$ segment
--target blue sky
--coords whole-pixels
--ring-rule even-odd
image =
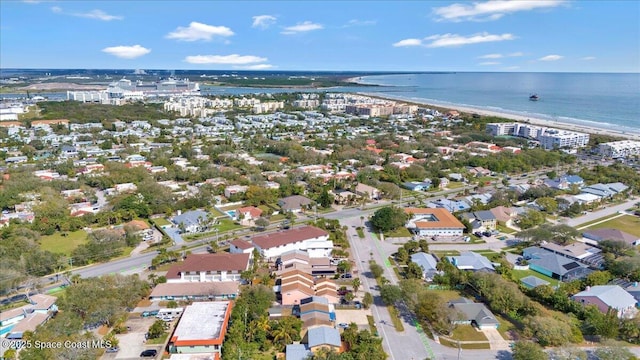
[[[0,5],[0,64],[1,68],[192,69],[336,70],[353,71],[529,71],[640,72],[640,1],[622,1],[460,1],[456,2],[416,1],[238,1],[234,2],[184,1],[2,1]]]

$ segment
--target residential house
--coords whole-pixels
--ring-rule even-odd
[[[619,241],[631,246],[636,246],[640,245],[640,237],[633,235],[623,231],[617,229],[607,228],[602,228],[600,229],[587,230],[581,234],[586,239],[590,240],[597,245],[599,243],[606,240]]]
[[[248,188],[248,186],[240,185],[231,185],[225,187],[224,192],[225,197],[228,198],[232,197],[234,195],[238,194],[242,194],[246,192]]]
[[[281,304],[285,306],[300,304],[302,300],[313,296],[319,296],[325,298],[331,304],[339,303],[339,297],[337,294],[337,287],[334,281],[328,278],[319,277],[315,278],[307,272],[296,269],[290,269],[280,273],[279,278],[276,283],[275,291],[280,294]]]
[[[498,206],[489,210],[493,214],[496,219],[497,224],[500,224],[509,227],[513,225],[513,221],[517,216],[517,212],[513,208],[501,206]]]
[[[219,282],[186,282],[182,283],[172,282],[162,283],[155,286],[148,299],[152,301],[177,300],[213,300],[217,301],[224,300],[233,299],[237,297],[239,293],[239,281],[221,281]]]
[[[229,323],[233,302],[229,301],[219,301],[217,302],[197,302],[185,307],[178,323],[169,339],[167,347],[170,354],[176,354],[181,353],[186,354],[196,354],[203,353],[214,354],[219,358]]]
[[[468,196],[467,195],[464,199],[470,206],[474,206],[476,204],[484,205],[488,205],[491,200],[493,196],[492,194],[488,193],[485,193],[481,194],[476,194]]]
[[[337,266],[332,263],[330,258],[326,257],[310,258],[306,251],[298,250],[294,250],[282,254],[276,261],[276,265],[278,269],[277,273],[287,272],[291,269],[297,269],[309,273],[314,276],[331,276],[335,274],[337,270]]]
[[[424,181],[420,182],[416,181],[411,181],[413,182],[405,182],[401,185],[405,188],[412,191],[428,191],[431,186],[431,181]]]
[[[334,196],[334,200],[336,204],[342,205],[346,204],[349,205],[358,199],[356,194],[350,191],[346,190],[330,190],[329,193]]]
[[[333,326],[336,319],[335,310],[334,306],[325,298],[320,296],[313,296],[305,299],[301,299],[300,304],[300,318],[303,322],[303,326],[308,329],[315,326]]]
[[[551,284],[549,282],[532,275],[519,279],[522,284],[522,285],[529,289],[531,289],[535,288],[539,286],[547,285]]]
[[[37,294],[29,297],[30,304],[16,308],[0,312],[0,338],[8,336],[15,340],[22,339],[23,332],[30,331],[35,331],[36,327],[47,321],[52,315],[58,311],[56,304],[57,298],[53,296],[42,294]]]
[[[471,175],[475,177],[491,176],[491,171],[482,167],[473,167],[468,170]]]
[[[479,271],[492,272],[496,270],[493,265],[489,259],[477,253],[473,252],[463,252],[458,256],[449,256],[448,258],[451,264],[457,267],[458,269],[463,270]]]
[[[528,262],[530,269],[537,272],[555,279],[566,281],[583,278],[591,272],[585,265],[575,260],[569,258],[538,247],[528,247],[523,250],[523,256]]]
[[[470,205],[464,201],[460,200],[441,199],[434,201],[427,204],[428,207],[433,208],[441,208],[453,213],[457,212],[470,210]]]
[[[381,197],[381,192],[377,188],[361,183],[360,183],[356,186],[355,191],[355,193],[360,196],[365,198],[368,200],[379,200]]]
[[[459,324],[468,324],[476,327],[480,329],[497,329],[499,326],[499,322],[490,310],[482,303],[474,303],[471,299],[461,298],[449,302],[449,306],[458,311],[460,315],[460,320],[454,320],[454,323]]]
[[[255,225],[255,221],[260,218],[263,212],[262,210],[256,207],[252,206],[243,207],[236,210],[236,216],[241,225],[247,226],[251,226]]]
[[[230,249],[229,249],[231,254],[243,253],[252,254],[254,247],[252,244],[242,239],[234,239],[234,240],[230,242]]]
[[[342,344],[339,331],[333,327],[327,326],[317,326],[309,329],[305,337],[306,342],[311,352],[315,353],[321,350],[340,352]]]
[[[286,360],[306,360],[310,358],[313,354],[305,344],[291,344],[287,345],[286,344],[285,355]]]
[[[184,261],[171,267],[166,275],[167,283],[200,282],[233,281],[240,281],[241,272],[248,270],[250,265],[250,254],[242,253],[238,254],[222,253],[214,254],[189,254]]]
[[[333,243],[329,238],[329,234],[324,230],[311,226],[303,226],[296,228],[258,236],[252,238],[252,243],[261,253],[264,258],[270,259],[274,259],[289,251],[296,250],[302,250],[307,252],[310,258],[323,257],[329,257],[333,249]]]
[[[576,301],[584,305],[595,305],[601,312],[606,313],[610,308],[616,310],[619,318],[633,316],[638,312],[635,308],[637,302],[635,298],[621,287],[617,285],[600,285],[598,286],[588,287],[583,291],[571,296],[572,300]]]
[[[544,181],[545,185],[551,188],[562,190],[567,190],[573,188],[571,187],[576,187],[581,188],[584,184],[584,180],[580,176],[576,175],[566,175],[560,177],[556,179],[548,179]]]
[[[441,177],[440,179],[439,177],[439,188],[442,189],[446,189],[449,185],[450,181],[449,179],[445,177]]]
[[[282,211],[289,211],[295,213],[304,212],[305,209],[307,209],[314,204],[314,201],[306,197],[299,195],[293,195],[288,197],[283,198],[278,201],[278,205],[281,207]]]
[[[487,210],[481,210],[483,211],[478,211],[467,213],[462,214],[462,217],[468,220],[471,224],[474,230],[493,230],[496,228],[497,220],[491,211]]]
[[[437,260],[433,255],[422,252],[419,252],[411,255],[411,261],[415,263],[422,268],[422,272],[423,274],[422,278],[427,281],[432,281],[434,276],[439,272],[436,267],[437,267]]]
[[[466,180],[462,174],[458,173],[452,173],[448,174],[449,179],[453,180],[451,181],[462,182]]]
[[[173,218],[172,222],[184,232],[187,233],[196,233],[201,232],[205,230],[208,219],[208,212],[201,210],[193,210],[178,215]]]
[[[457,236],[462,236],[465,226],[448,211],[444,209],[436,208],[404,208],[404,212],[411,217],[405,226],[420,236],[427,236],[431,237],[436,236],[450,237]]]
[[[600,197],[601,198],[610,198],[618,194],[624,193],[628,190],[628,186],[618,182],[618,183],[599,184],[594,184],[583,188],[582,191],[583,193],[592,194]]]

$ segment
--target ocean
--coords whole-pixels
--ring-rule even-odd
[[[423,74],[381,75],[359,77],[359,83],[380,85],[379,94],[408,101],[419,101],[444,107],[456,105],[565,123],[620,130],[631,129],[637,131],[640,127],[640,74],[602,73],[431,73]],[[539,101],[528,101],[531,94],[539,95]],[[393,91],[386,91],[390,86]]]

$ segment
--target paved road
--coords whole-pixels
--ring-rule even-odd
[[[112,261],[105,263],[90,266],[74,270],[71,274],[78,274],[83,278],[95,277],[107,274],[118,273],[138,273],[150,266],[152,260],[157,254],[157,252],[149,252],[151,253],[139,254],[135,256]]]
[[[568,220],[564,223],[573,227],[576,227],[582,224],[599,219],[600,218],[614,214],[620,211],[624,211],[634,206],[639,200],[635,198],[631,198],[631,199],[622,204],[608,207],[604,209],[591,212],[581,216]]]
[[[378,240],[376,236],[367,230],[364,239],[359,238],[355,230],[355,226],[360,226],[360,219],[358,215],[350,218],[342,218],[340,222],[348,227],[347,235],[350,240],[353,256],[361,271],[358,273],[364,288],[371,292],[374,297],[375,303],[372,310],[380,334],[383,338],[383,345],[391,360],[402,360],[431,358],[435,360],[452,360],[456,359],[469,360],[499,359],[504,360],[511,359],[510,351],[499,350],[461,350],[459,355],[458,349],[446,347],[428,339],[425,335],[420,333],[414,324],[411,315],[401,310],[405,332],[398,333],[393,326],[388,312],[379,296],[379,292],[375,290],[376,282],[370,275],[368,269],[368,261],[372,260],[381,265],[384,270],[383,276],[390,280],[391,284],[397,284],[398,280],[392,269],[385,261],[399,246]]]

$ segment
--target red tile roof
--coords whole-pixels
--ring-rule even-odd
[[[298,242],[323,236],[328,236],[329,234],[324,230],[311,226],[303,226],[297,228],[259,236],[252,238],[253,245],[256,245],[262,249],[269,249],[275,247]]]
[[[242,214],[247,213],[251,214],[251,218],[259,218],[261,215],[263,211],[260,209],[253,206],[248,206],[250,207],[243,207],[238,209],[237,211]]]
[[[222,253],[220,254],[190,254],[182,263],[172,266],[167,273],[166,278],[169,279],[179,279],[181,272],[198,271],[210,271],[214,272],[225,271],[245,271],[248,267],[250,254],[243,253],[235,254]]]
[[[250,243],[242,239],[236,239],[232,241],[229,243],[239,249],[243,250],[247,250],[248,249],[253,248],[253,245]]]

